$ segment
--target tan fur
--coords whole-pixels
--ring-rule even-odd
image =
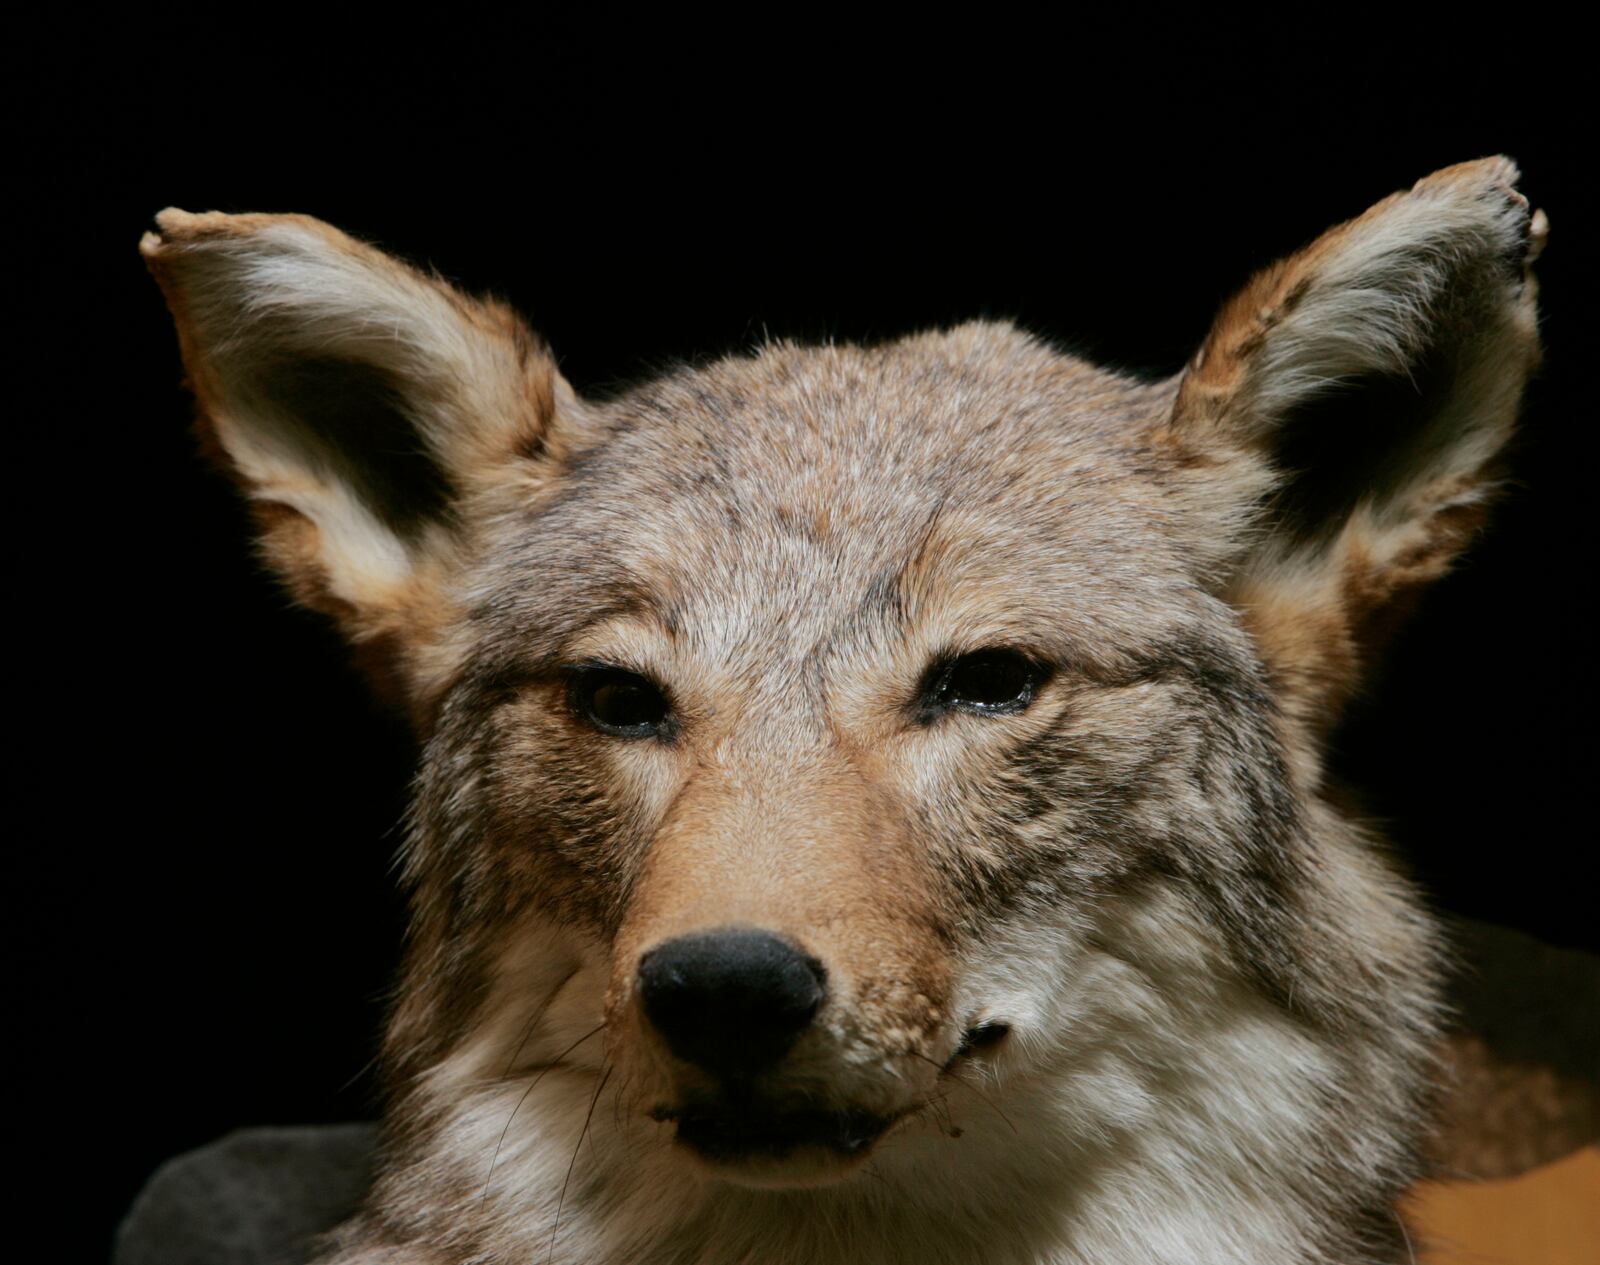
[[[1360,678],[1365,658],[1381,647],[1399,596],[1440,576],[1483,519],[1493,462],[1512,430],[1522,384],[1537,364],[1536,285],[1530,270],[1548,234],[1548,221],[1513,190],[1516,168],[1505,158],[1449,167],[1382,202],[1256,278],[1226,305],[1183,381],[1174,415],[1175,432],[1208,450],[1271,456],[1273,419],[1295,403],[1362,372],[1388,368],[1409,373],[1431,308],[1465,362],[1431,432],[1414,440],[1413,469],[1407,483],[1361,505],[1335,536],[1291,550],[1274,541],[1234,577],[1230,591],[1285,685],[1285,702],[1307,724],[1330,725]],[[1341,320],[1351,291],[1360,296],[1365,320]],[[1410,280],[1398,299],[1382,297],[1399,277]],[[1342,327],[1338,338],[1316,338],[1325,323]]]
[[[1145,383],[1097,369],[1001,323],[972,323],[871,348],[775,346],[667,375],[603,405],[579,400],[517,320],[305,217],[164,214],[143,249],[170,302],[201,412],[257,509],[265,552],[299,599],[382,653],[428,740],[404,864],[414,923],[385,1053],[391,1082],[385,1165],[366,1209],[329,1247],[332,1262],[819,1262],[1401,1262],[1407,1249],[1392,1204],[1417,1169],[1439,1023],[1439,953],[1434,929],[1377,844],[1324,797],[1321,743],[1410,592],[1440,574],[1476,527],[1537,346],[1529,265],[1544,235],[1501,158],[1440,171],[1260,276],[1226,307],[1188,370]],[[731,927],[780,935],[826,971],[826,1001],[779,1060],[739,1086],[674,1051],[639,1002],[645,956],[682,937]],[[1383,460],[1347,483],[1291,467],[1298,418],[1342,386],[1383,376],[1417,383],[1416,421],[1385,434]],[[758,1130],[817,1115],[883,1130],[857,1151],[823,1139],[713,1155],[682,1142],[686,1117],[734,1105]],[[578,700],[597,665],[659,687],[666,721],[631,737],[606,731]],[[1031,673],[1016,706],[961,708],[936,692],[942,666],[999,651]]]

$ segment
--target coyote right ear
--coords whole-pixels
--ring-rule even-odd
[[[1539,355],[1531,264],[1543,244],[1547,223],[1514,188],[1518,169],[1505,158],[1448,167],[1373,207],[1257,277],[1223,309],[1184,377],[1163,435],[1226,518],[1250,520],[1228,568],[1225,592],[1254,632],[1286,710],[1316,732],[1332,723],[1377,646],[1419,586],[1441,575],[1481,520],[1494,488],[1494,462],[1510,434],[1524,385]]]
[[[195,214],[167,209],[140,247],[176,319],[188,379],[199,401],[203,432],[212,436],[253,502],[266,556],[302,603],[334,616],[348,637],[394,661],[378,667],[413,696],[420,684],[421,652],[449,615],[448,573],[470,538],[473,500],[505,487],[532,492],[581,434],[582,410],[542,343],[503,304],[475,301],[308,216]]]

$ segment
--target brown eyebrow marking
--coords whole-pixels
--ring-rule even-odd
[[[896,566],[887,567],[872,580],[858,607],[858,616],[866,620],[886,613],[898,621],[903,621],[906,614],[904,591],[904,581],[907,574],[923,562],[933,538],[936,525],[946,506],[947,496],[940,495],[920,528],[915,546],[908,556]]]

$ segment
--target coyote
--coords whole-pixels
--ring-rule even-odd
[[[1442,957],[1435,925],[1374,836],[1343,813],[1324,772],[1324,741],[1407,600],[1444,571],[1481,522],[1538,346],[1532,264],[1546,235],[1501,157],[1436,172],[1259,275],[1229,303],[1181,373],[1149,381],[1094,367],[1006,323],[982,321],[866,347],[778,343],[657,378],[603,403],[579,398],[520,319],[306,216],[162,212],[141,247],[173,313],[204,436],[250,498],[264,555],[299,601],[334,618],[377,683],[409,709],[424,749],[402,866],[413,918],[384,1052],[388,1101],[380,1174],[363,1208],[323,1246],[337,1265],[974,1263],[1406,1262],[1410,1250],[1394,1201],[1417,1173],[1439,1030]]]

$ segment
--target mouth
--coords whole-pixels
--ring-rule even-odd
[[[676,1140],[704,1159],[720,1166],[788,1160],[808,1151],[812,1159],[831,1156],[844,1162],[864,1157],[896,1118],[858,1110],[809,1109],[794,1111],[766,1111],[756,1103],[696,1104],[675,1112],[657,1112],[657,1118],[677,1121]]]
[[[915,1108],[885,1113],[856,1108],[782,1107],[746,1092],[692,1100],[678,1107],[659,1106],[649,1114],[658,1121],[675,1123],[675,1141],[714,1171],[741,1184],[768,1186],[815,1185],[839,1179],[865,1160],[885,1134]],[[1011,1027],[1003,1022],[989,1022],[967,1029],[948,1061],[939,1068],[946,1075],[964,1060],[992,1049],[1007,1038]]]

